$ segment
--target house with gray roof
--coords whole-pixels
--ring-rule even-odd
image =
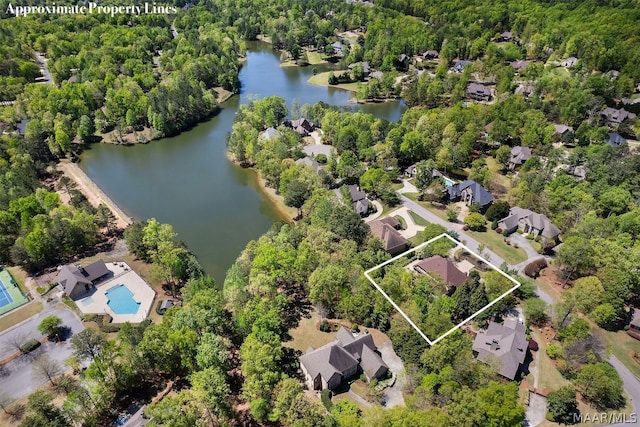
[[[525,60],[517,60],[519,61],[514,61],[510,62],[510,66],[517,72],[525,68],[529,65],[530,62]]]
[[[276,129],[272,127],[269,127],[260,135],[263,140],[267,140],[281,136],[281,133]]]
[[[528,343],[526,336],[526,328],[517,318],[506,318],[503,325],[493,322],[491,322],[485,331],[480,331],[476,336],[472,348],[474,354],[478,360],[486,362],[499,361],[498,373],[509,380],[515,379],[517,374],[527,355]]]
[[[26,128],[28,124],[31,121],[28,119],[23,119],[16,125],[17,133],[21,136],[25,136],[26,132]]]
[[[566,68],[573,68],[576,64],[577,66],[578,58],[574,57],[569,57],[561,62],[561,65]]]
[[[365,192],[361,191],[358,186],[354,184],[348,186],[348,191],[351,199],[351,203],[355,212],[362,216],[368,215],[369,209],[369,201]],[[334,191],[337,196],[339,200],[343,200],[346,203],[343,199],[343,195],[340,189],[334,189]]]
[[[467,180],[461,183],[455,184],[447,188],[448,197],[450,201],[462,201],[469,205],[477,203],[480,207],[483,212],[492,203],[494,199],[491,193],[480,184],[472,180]]]
[[[624,138],[619,134],[615,132],[611,132],[609,133],[608,134],[608,138],[606,141],[606,143],[612,146],[616,147],[622,144],[626,143],[626,139]]]
[[[304,355],[299,358],[302,371],[309,389],[313,390],[334,389],[338,387],[346,380],[361,372],[365,374],[369,380],[383,377],[389,369],[378,352],[371,334],[361,334],[357,336],[343,327],[337,332],[335,340],[317,349],[310,348]]]
[[[560,124],[553,124],[554,128],[556,134],[563,135],[567,133],[573,133],[575,129],[571,126],[564,125]]]
[[[368,77],[371,71],[371,67],[367,61],[363,61],[365,62],[358,62],[349,64],[348,67],[349,70],[353,70],[356,66],[361,65],[362,67],[363,75],[365,78]]]
[[[462,73],[466,67],[470,66],[474,63],[472,61],[462,60],[455,60],[453,64],[452,71],[458,73]]]
[[[622,123],[626,120],[633,121],[637,118],[636,114],[632,113],[628,111],[623,108],[622,109],[606,108],[600,113],[610,124],[618,125]]]
[[[488,101],[492,97],[492,93],[490,89],[485,84],[472,82],[467,86],[466,92],[468,97],[474,100],[479,101]]]
[[[317,173],[321,170],[321,165],[313,159],[309,157],[303,157],[303,158],[296,160],[295,163],[297,165],[304,165],[310,167]]]
[[[517,94],[521,95],[525,98],[527,99],[528,98],[535,93],[535,91],[534,87],[530,84],[521,83],[515,90],[514,93]]]
[[[516,207],[510,209],[509,215],[497,223],[499,227],[508,232],[512,232],[520,228],[524,233],[543,237],[549,241],[553,241],[561,234],[560,230],[556,227],[546,215],[540,214],[527,209]]]
[[[425,60],[434,60],[439,58],[439,54],[438,51],[434,50],[429,50],[425,52],[422,55]]]
[[[84,267],[77,265],[63,265],[59,270],[55,280],[63,289],[68,296],[73,299],[91,290],[93,286],[99,282],[108,275],[112,273],[101,259]]]
[[[509,42],[513,40],[513,34],[510,32],[504,32],[500,34],[497,39],[498,42]]]
[[[513,170],[517,167],[520,166],[532,157],[532,153],[529,147],[516,146],[511,148],[511,156],[508,162],[508,166],[509,170]]]

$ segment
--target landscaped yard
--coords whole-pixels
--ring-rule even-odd
[[[499,188],[493,189],[501,194],[506,194],[510,190],[512,186],[511,182],[511,178],[507,176],[502,173],[502,167],[498,163],[493,157],[486,157],[485,160],[487,166],[491,172],[491,181],[496,184]]]
[[[21,267],[11,266],[5,266],[6,269],[11,275],[14,279],[22,293],[26,295],[28,291],[25,284],[27,276],[27,274]]]
[[[640,342],[630,336],[624,331],[611,332],[600,329],[601,331],[600,337],[604,340],[607,347],[613,355],[615,355],[636,377],[640,377],[640,364],[631,357],[631,352],[636,352],[640,353]],[[593,328],[597,328],[593,322],[590,322]]]
[[[431,224],[431,223],[419,215],[414,212],[410,210],[409,209],[409,214],[413,220],[416,225],[421,226],[425,226],[425,227]]]
[[[472,237],[502,258],[509,264],[514,265],[527,260],[526,252],[521,248],[517,248],[507,245],[503,240],[503,236],[495,231],[488,229],[486,232],[466,231],[467,234]]]
[[[322,72],[324,73],[319,73],[311,77],[308,82],[312,84],[335,87],[356,92],[359,90],[360,85],[367,84],[362,82],[350,83],[346,83],[335,85],[329,85],[328,80],[329,75],[331,72]],[[337,75],[338,75],[346,71],[346,70],[339,71],[337,70],[332,72]]]
[[[41,302],[32,302],[27,304],[8,313],[0,318],[0,331],[3,331],[23,321],[28,319],[43,310],[43,306]]]
[[[305,353],[309,347],[317,348],[334,340],[335,334],[322,332],[316,328],[316,324],[321,320],[317,313],[313,312],[310,318],[302,318],[297,328],[289,330],[292,340],[283,344],[286,346]]]
[[[447,222],[446,209],[441,209],[435,206],[429,202],[418,201],[419,193],[404,193],[403,195],[410,199],[439,217]]]

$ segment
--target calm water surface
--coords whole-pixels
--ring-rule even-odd
[[[204,268],[221,284],[225,273],[249,241],[257,238],[283,217],[261,191],[254,173],[234,165],[226,159],[225,137],[231,129],[235,113],[241,103],[246,103],[249,97],[282,96],[289,105],[295,100],[301,105],[323,101],[332,105],[347,106],[351,92],[308,84],[307,80],[312,74],[312,67],[279,67],[279,52],[272,50],[269,45],[259,42],[250,42],[248,46],[247,60],[239,76],[242,84],[241,93],[222,104],[219,114],[191,130],[174,137],[152,142],[146,145],[120,146],[109,144],[96,144],[82,154],[80,166],[126,213],[137,219],[156,218],[160,221],[172,224],[178,235],[198,257]],[[399,101],[380,104],[353,107],[395,122],[400,119],[404,107]]]

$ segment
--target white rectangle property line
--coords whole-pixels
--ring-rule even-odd
[[[421,244],[378,265],[366,271],[365,276],[374,286],[409,323],[429,345],[435,344],[452,333],[463,325],[471,320],[504,298],[522,285],[522,284],[497,267],[448,234],[443,233]],[[370,273],[379,269],[427,245],[443,237],[445,237],[452,241],[456,246],[464,249],[473,256],[482,262],[485,263],[515,284],[514,286],[480,310],[458,324],[433,341],[428,338],[409,317],[400,308],[373,279],[370,275]]]

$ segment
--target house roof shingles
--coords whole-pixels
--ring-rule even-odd
[[[407,240],[394,228],[390,225],[382,222],[378,220],[374,220],[369,223],[372,235],[383,241],[385,250],[391,252],[399,248],[401,248],[407,245]]]
[[[473,344],[473,351],[477,352],[477,359],[484,361],[490,359],[491,355],[497,357],[501,363],[499,371],[500,375],[512,380],[514,379],[518,371],[519,367],[524,361],[528,344],[526,337],[526,330],[524,325],[514,318],[506,318],[503,325],[493,322],[490,323],[485,332],[481,331],[476,337]]]
[[[65,265],[61,267],[56,277],[56,281],[64,288],[65,294],[70,295],[78,284],[82,284],[89,285],[95,280],[109,273],[110,271],[102,260],[98,260],[83,268],[72,265]]]
[[[415,270],[424,274],[435,273],[441,277],[448,286],[458,287],[468,279],[468,276],[457,268],[453,262],[446,258],[437,255],[425,259],[421,261],[414,266]]]
[[[531,149],[528,147],[516,146],[511,149],[511,157],[509,163],[515,166],[521,165],[529,159],[532,155]]]
[[[475,181],[471,180],[467,180],[461,183],[455,184],[447,188],[448,193],[451,200],[455,200],[461,197],[462,191],[469,188],[473,194],[473,198],[472,203],[478,203],[481,207],[493,202],[494,199],[490,192],[487,190],[480,184]]]
[[[530,210],[517,207],[510,208],[510,215],[499,222],[507,229],[511,229],[517,226],[520,220],[525,220],[536,229],[541,231],[540,235],[548,239],[553,239],[558,236],[561,232],[551,221],[547,216]]]

